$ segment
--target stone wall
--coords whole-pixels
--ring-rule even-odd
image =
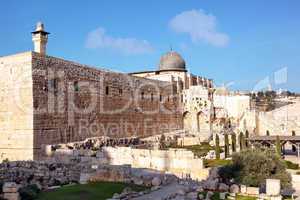
[[[232,95],[234,96],[226,95],[214,95],[214,105],[215,107],[224,109],[225,113],[225,116],[222,117],[228,117],[238,119],[240,119],[246,111],[250,110],[250,97],[246,95]]]
[[[121,73],[112,72],[104,69],[94,68],[57,58],[42,55],[32,52],[20,54],[0,58],[1,85],[0,98],[0,105],[1,109],[0,116],[1,129],[0,140],[0,161],[5,159],[14,160],[29,160],[42,158],[43,146],[47,144],[54,144],[81,141],[89,137],[107,136],[116,138],[137,136],[142,137],[159,134],[182,128],[182,115],[180,101],[173,84],[156,80],[150,80]]]
[[[144,137],[182,128],[182,117],[179,108],[179,99],[174,97],[173,85],[165,82],[145,79],[99,69],[97,69],[56,58],[50,57],[44,57],[37,54],[33,54],[33,90],[35,111],[34,116],[34,144],[38,149],[44,144],[53,144],[71,142],[84,140],[85,138],[105,135],[111,137],[130,137],[135,136]],[[51,79],[56,81],[55,86],[51,86]]]
[[[33,159],[33,101],[32,88],[31,67],[32,59],[31,52],[23,53],[4,57],[0,57],[0,134],[0,162],[7,158],[11,160]]]
[[[188,177],[195,179],[201,180],[207,178],[209,170],[204,169],[202,159],[195,158],[193,152],[182,149],[158,150],[139,149],[135,149],[128,147],[116,147],[118,148],[111,147],[107,147],[102,150],[102,155],[98,154],[96,155],[101,157],[99,159],[106,159],[109,164],[116,165],[122,165],[127,164],[132,165],[133,168],[146,168],[153,169],[161,171],[169,172],[176,175],[181,178]]]
[[[81,171],[90,170],[88,169],[89,165],[70,163],[47,162],[27,161],[15,161],[13,162],[5,162],[0,164],[0,183],[11,182],[15,182],[22,186],[26,186],[30,184],[36,184],[42,188],[45,189],[52,186],[68,184],[74,182],[78,182],[79,180]]]
[[[183,91],[183,107],[184,111],[183,118],[183,123],[184,129],[189,131],[190,134],[194,134],[200,137],[204,140],[209,138],[212,130],[211,123],[214,114],[213,109],[213,99],[212,90],[209,90],[201,86],[192,86],[188,89]]]
[[[297,99],[289,100],[291,104],[286,105],[267,112],[260,112],[252,110],[246,112],[243,116],[240,121],[239,128],[242,130],[248,129],[252,133],[255,128],[255,134],[260,135],[266,135],[267,129],[271,135],[275,136],[278,135],[287,136],[291,136],[293,131],[295,131],[296,135],[300,135],[300,119],[299,115],[300,109],[300,98],[295,98]]]

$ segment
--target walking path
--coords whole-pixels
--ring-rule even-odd
[[[176,193],[176,191],[177,191],[184,188],[184,186],[178,184],[178,183],[174,183],[167,186],[165,186],[160,189],[156,191],[154,191],[146,195],[132,199],[133,200],[160,200],[167,197],[172,194]]]

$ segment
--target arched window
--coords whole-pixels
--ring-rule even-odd
[[[144,92],[141,92],[141,99],[144,99]]]

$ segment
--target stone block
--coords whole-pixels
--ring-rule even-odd
[[[276,196],[280,195],[280,191],[281,189],[280,184],[280,180],[276,179],[266,179],[266,194],[270,196]]]
[[[220,192],[219,197],[221,200],[225,200],[226,198],[226,193],[221,193]]]
[[[259,195],[259,188],[257,187],[247,187],[247,194],[250,195]]]
[[[241,185],[240,189],[242,194],[246,194],[247,192],[247,186],[245,185]]]
[[[2,189],[3,193],[14,193],[18,192],[18,190],[19,188],[17,184],[13,182],[8,182],[4,183],[4,184]]]
[[[230,186],[230,193],[239,193],[240,191],[240,189],[238,185],[234,184]]]
[[[9,200],[20,200],[20,196],[19,193],[4,193],[4,199]]]
[[[282,200],[282,196],[280,195],[276,195],[278,196],[272,196],[271,195],[270,200]]]
[[[81,172],[80,177],[79,183],[82,184],[87,184],[90,178],[90,174],[86,173],[82,173]]]

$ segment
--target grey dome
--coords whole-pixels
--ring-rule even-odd
[[[161,57],[159,66],[159,70],[179,70],[184,71],[186,70],[185,66],[185,62],[181,55],[174,51],[171,51],[165,54]]]

